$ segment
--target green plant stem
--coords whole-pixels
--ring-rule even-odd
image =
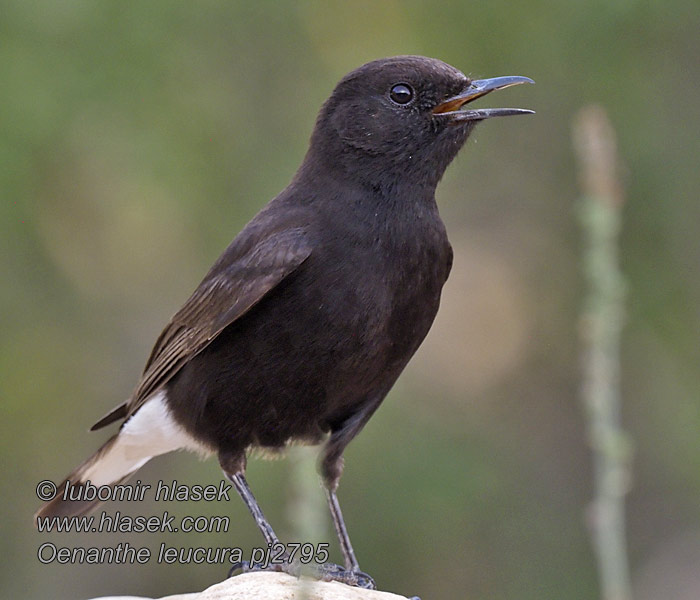
[[[603,600],[632,600],[626,544],[624,497],[630,486],[631,443],[620,423],[621,400],[620,395],[620,340],[624,319],[625,282],[618,262],[618,239],[621,226],[621,213],[624,197],[617,176],[617,157],[614,132],[603,109],[594,106],[582,109],[574,123],[574,143],[579,162],[583,192],[579,213],[584,239],[584,269],[587,286],[586,304],[581,321],[581,332],[584,349],[583,381],[582,394],[588,420],[589,438],[593,455],[595,497],[590,512],[593,544],[598,564]]]

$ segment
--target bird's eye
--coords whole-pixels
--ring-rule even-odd
[[[395,84],[391,89],[390,93],[390,97],[392,101],[398,104],[404,105],[410,103],[414,96],[414,91],[409,85],[405,84]]]

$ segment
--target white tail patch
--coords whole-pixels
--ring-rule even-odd
[[[166,392],[159,391],[146,401],[140,409],[124,423],[112,445],[95,462],[86,465],[85,469],[78,474],[81,481],[88,481],[97,486],[111,484],[121,480],[138,469],[155,456],[180,449],[188,449],[204,454],[212,452],[196,440],[181,427],[172,417],[166,403]]]

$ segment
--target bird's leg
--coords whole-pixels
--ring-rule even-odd
[[[329,579],[336,580],[351,585],[368,589],[376,589],[376,585],[372,577],[360,570],[352,545],[350,541],[335,491],[330,489],[326,488],[327,497],[334,525],[336,531],[343,556],[345,568],[343,569],[335,565],[331,565],[325,566],[320,569],[324,579]]]
[[[231,473],[224,471],[227,478],[231,481],[252,515],[268,546],[274,552],[276,547],[281,546],[280,542],[278,537],[265,517],[254,496],[242,471]],[[249,561],[239,561],[234,564],[229,571],[229,576],[231,576],[240,569],[243,573],[252,571],[267,570],[286,571],[285,566],[291,567],[287,560],[279,564],[268,564],[265,566]]]
[[[372,577],[360,570],[347,530],[337,497],[336,492],[337,483],[333,485],[328,485],[324,477],[324,486],[334,526],[343,556],[345,569],[341,569],[335,565],[328,565],[328,568],[322,568],[323,578],[340,581],[346,584],[368,589],[376,589],[376,585]]]
[[[344,463],[342,455],[344,448],[364,424],[370,416],[366,414],[360,414],[346,424],[343,428],[332,434],[326,445],[320,465],[321,474],[332,518],[344,559],[345,570],[332,578],[353,585],[369,589],[377,589],[372,577],[360,570],[347,530],[337,497],[336,491],[343,469]]]
[[[280,564],[269,564],[263,565],[249,561],[241,561],[233,565],[229,572],[229,576],[240,569],[244,572],[258,570],[272,570],[283,571],[288,562],[284,560],[284,551],[279,539],[260,508],[245,478],[246,456],[244,452],[219,453],[219,462],[226,477],[233,485],[253,517],[267,544],[269,551],[276,553],[280,549],[279,557],[283,559]]]
[[[227,477],[233,484],[255,520],[269,547],[274,553],[276,548],[282,548],[282,544],[261,510],[242,472],[232,474],[226,473]],[[282,551],[277,557],[275,561],[264,566],[248,561],[240,561],[234,564],[229,572],[229,576],[239,570],[245,572],[269,570],[284,572],[297,577],[302,573],[300,565],[289,561],[287,551]],[[326,580],[336,580],[353,585],[362,585],[354,571],[346,571],[336,565],[328,564],[309,571],[310,575]]]
[[[351,571],[360,571],[359,566],[347,530],[335,490],[325,488],[326,495],[334,526],[339,542],[343,556],[346,570]]]
[[[349,421],[344,428],[333,434],[326,445],[320,465],[320,469],[328,503],[344,560],[345,570],[334,574],[330,574],[324,578],[337,580],[351,585],[368,589],[377,589],[372,577],[360,570],[348,533],[336,493],[339,481],[342,474],[344,464],[342,453],[347,444],[366,422],[373,411],[373,407],[366,412]],[[416,595],[410,600],[421,600]]]
[[[265,517],[254,496],[242,471],[234,474],[230,474],[226,473],[227,478],[232,482],[238,493],[254,518],[256,523],[267,543],[271,547],[281,543],[278,537]]]

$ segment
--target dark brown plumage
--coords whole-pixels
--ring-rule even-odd
[[[159,336],[133,396],[98,422],[93,430],[125,418],[119,432],[66,479],[72,482],[109,485],[128,477],[152,456],[183,447],[214,453],[253,514],[268,542],[278,541],[251,494],[244,477],[247,450],[254,447],[276,450],[295,440],[324,444],[321,471],[346,565],[324,570],[325,575],[368,587],[372,581],[359,571],[335,495],[343,464],[342,451],[373,414],[429,330],[438,309],[442,287],[449,274],[453,255],[433,196],[439,180],[479,119],[529,112],[519,109],[463,110],[464,104],[493,90],[529,81],[518,77],[473,81],[443,62],[422,57],[402,56],[368,63],[344,77],[321,109],[306,157],[290,185],[275,198],[239,234]],[[58,498],[40,509],[39,516],[78,514],[93,508],[89,503],[62,501]]]

